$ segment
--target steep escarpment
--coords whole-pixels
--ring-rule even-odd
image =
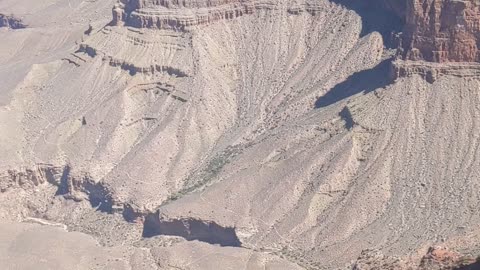
[[[401,54],[404,59],[413,60],[423,60],[433,62],[476,62],[480,61],[479,55],[480,27],[480,5],[478,1],[472,0],[451,1],[443,0],[407,0],[403,6],[399,6],[399,1],[390,0],[381,2],[388,2],[385,6],[393,10],[399,15],[403,17],[404,25],[401,37],[400,46],[402,50]]]
[[[480,2],[473,0],[454,1],[422,0],[407,0],[406,23],[404,31],[403,44],[405,50],[405,58],[412,60],[423,60],[437,62],[476,62],[480,61],[478,44],[480,40]]]
[[[122,1],[113,8],[113,25],[126,25],[141,28],[153,28],[164,29],[185,30],[185,28],[197,25],[206,24],[219,20],[232,19],[245,15],[252,14],[257,7],[264,7],[273,6],[267,1],[263,4],[258,5],[252,1],[223,0],[221,1],[194,1],[190,2],[178,1],[144,1],[132,0],[130,1]]]
[[[447,73],[459,73],[458,71],[464,69],[465,64],[454,64],[458,63],[476,63],[480,61],[479,55],[480,33],[480,2],[470,0],[455,1],[433,0],[409,0],[405,1],[389,0],[356,1],[344,0],[334,0],[356,11],[362,18],[364,30],[378,31],[382,34],[387,45],[397,49],[397,61],[393,67],[393,77],[397,79],[399,74],[430,74],[428,80],[430,82]],[[444,66],[425,64],[429,67],[423,68],[423,62],[450,63]],[[469,70],[476,69],[475,65],[467,65]],[[416,60],[420,64],[414,64]]]
[[[480,221],[478,206],[480,148],[479,73],[475,63],[427,63],[425,58],[393,61],[394,82],[387,76],[394,51],[385,49],[391,30],[367,20],[377,13],[363,13],[368,6],[358,1],[299,0],[241,1],[119,1],[111,14],[112,1],[87,1],[77,4],[67,0],[53,0],[59,4],[40,7],[25,18],[33,27],[20,31],[0,31],[0,37],[8,43],[8,53],[0,53],[0,78],[13,81],[0,91],[0,172],[0,216],[6,220],[58,225],[94,236],[101,245],[127,247],[136,253],[118,263],[147,262],[151,268],[214,269],[232,268],[259,269],[332,269],[351,267],[364,249],[377,249],[387,256],[408,257],[421,247],[456,240],[475,255],[480,248],[471,241]],[[377,1],[376,10],[390,10],[383,17],[395,16],[399,33],[403,30],[408,7],[399,1]],[[70,11],[66,15],[55,10],[58,5]],[[44,21],[51,16],[55,24]],[[349,3],[359,3],[356,10]]]
[[[197,240],[212,244],[217,244],[224,246],[240,247],[241,243],[236,235],[235,228],[218,226],[215,222],[209,221],[196,220],[191,218],[177,219],[170,220],[166,217],[161,217],[158,212],[146,216],[145,218],[142,236],[145,237],[153,237],[159,235],[167,235],[178,236],[190,241]]]
[[[177,31],[184,31],[192,28],[193,26],[210,24],[217,21],[230,20],[264,10],[280,9],[276,0],[247,1],[231,0],[227,0],[207,1],[203,0],[197,1],[156,1],[148,0],[144,1],[134,0],[123,0],[116,4],[112,11],[113,15],[112,25],[124,25],[141,28],[171,29]],[[292,14],[298,14],[304,12],[308,12],[313,14],[322,9],[317,1],[308,1],[304,2],[300,3],[293,2],[288,10]]]
[[[4,27],[14,29],[18,29],[25,28],[26,26],[22,21],[22,20],[12,15],[8,15],[2,14],[0,12],[0,27]]]
[[[335,0],[335,1],[355,10],[363,17],[364,23],[367,27],[377,28],[381,25],[390,29],[383,29],[384,37],[400,48],[399,55],[405,60],[437,62],[480,62],[478,43],[480,43],[480,2],[473,0],[450,1],[446,0],[408,0],[404,1],[394,0],[373,0],[362,3],[348,0]],[[383,14],[388,14],[389,20],[378,23]],[[377,10],[374,15],[370,10]]]

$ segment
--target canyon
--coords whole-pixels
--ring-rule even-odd
[[[50,0],[0,0],[0,17],[0,243],[0,264],[7,269],[64,269],[73,265],[86,269],[477,269],[480,250],[480,181],[480,113],[479,2],[471,0],[295,0],[94,0],[84,1]]]

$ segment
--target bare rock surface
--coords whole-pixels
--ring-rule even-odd
[[[123,0],[119,1],[1,0],[0,13],[15,14],[29,26],[22,31],[0,30],[0,216],[3,230],[0,253],[12,267],[27,269],[37,262],[60,269],[76,264],[81,269],[320,269],[370,269],[354,263],[363,254],[365,260],[382,261],[378,269],[402,269],[420,249],[446,241],[466,253],[480,253],[479,236],[480,114],[479,76],[475,48],[469,45],[476,38],[460,39],[464,33],[474,33],[476,3],[464,1],[421,1],[409,1],[408,11],[399,1],[382,1],[381,7],[410,18],[407,24],[415,22],[411,49],[404,50],[409,60],[391,59],[395,52],[385,49],[384,33],[364,30],[366,17],[338,1],[321,0],[203,1]],[[466,14],[471,18],[462,33],[449,19]],[[77,252],[58,258],[49,253],[55,248]],[[432,264],[442,253],[433,249],[423,264]],[[26,239],[47,239],[44,246],[30,246]],[[444,38],[454,42],[436,49]],[[435,28],[444,20],[448,22],[444,28]],[[378,250],[373,256],[361,251]],[[419,11],[426,6],[433,14]]]
[[[478,42],[480,38],[480,5],[478,1],[474,0],[408,0],[404,1],[390,0],[383,0],[370,2],[380,2],[385,8],[394,12],[402,19],[404,26],[402,30],[400,46],[403,50],[402,55],[406,60],[421,60],[433,62],[480,62],[479,53]]]
[[[472,270],[479,269],[480,265],[480,261],[472,256],[470,255],[463,255],[444,246],[437,246],[433,247],[430,247],[427,252],[419,261],[413,258],[399,258],[390,256],[386,256],[377,250],[367,250],[363,251],[352,269],[356,270],[378,270],[382,269],[409,270],[449,270],[453,269],[464,270]]]
[[[26,25],[22,23],[22,20],[11,15],[8,15],[0,14],[0,27],[4,27],[14,29],[18,29],[25,28],[26,26]]]
[[[407,1],[406,24],[405,30],[406,34],[406,38],[404,46],[408,46],[409,51],[406,58],[413,60],[424,60],[438,62],[477,62],[480,60],[479,55],[479,50],[477,46],[480,36],[480,5],[478,1],[472,0],[457,1],[415,0]]]

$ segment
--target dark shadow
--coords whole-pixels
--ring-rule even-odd
[[[392,34],[401,32],[405,23],[404,15],[406,8],[406,1],[402,0],[398,1],[390,1],[394,4],[388,4],[389,1],[369,0],[330,0],[334,3],[345,6],[345,7],[354,11],[362,18],[362,27],[361,36],[364,36],[374,31],[378,32],[383,36],[384,43],[387,48],[396,48],[397,46],[396,42],[392,39]]]
[[[128,222],[136,222],[138,219],[143,217],[144,215],[141,213],[135,210],[134,210],[132,206],[127,204],[128,205],[124,205],[124,207],[122,213],[123,218]]]
[[[98,211],[111,214],[113,213],[113,201],[111,197],[110,192],[100,183],[94,183],[91,181],[85,181],[84,186],[85,191],[88,195],[88,200],[89,198],[90,205]]]
[[[1,14],[0,12],[0,27],[5,27],[16,30],[17,29],[22,29],[27,28],[27,25],[23,23],[21,19],[15,17],[13,14],[9,15]]]
[[[223,227],[211,221],[204,221],[190,218],[184,219],[162,220],[159,217],[159,212],[147,215],[145,218],[142,236],[147,238],[159,235],[178,236],[190,241],[196,240],[212,244],[217,244],[221,246],[241,247],[241,243],[236,234],[235,228],[229,227]]]
[[[92,33],[93,29],[92,25],[89,25],[88,29],[85,31],[84,32],[85,35],[90,35]]]
[[[111,197],[110,193],[106,187],[101,183],[96,183],[89,179],[85,178],[79,181],[83,182],[82,187],[87,195],[91,206],[99,211],[107,213],[113,213],[113,201]],[[55,196],[68,196],[71,191],[72,187],[79,184],[75,184],[75,180],[71,178],[70,171],[71,173],[71,168],[68,164],[63,169],[62,175]],[[52,176],[46,175],[53,179],[53,174]]]
[[[469,265],[461,266],[453,269],[456,270],[480,270],[480,261],[478,261],[474,263]]]
[[[60,184],[55,194],[56,196],[61,195],[66,195],[69,191],[68,185],[68,181],[70,176],[70,171],[71,169],[69,165],[66,165],[63,170],[62,175],[60,180]]]
[[[383,61],[373,68],[368,70],[364,70],[353,74],[344,81],[335,86],[328,92],[317,100],[315,104],[315,108],[320,108],[325,107],[351,96],[361,92],[365,93],[365,94],[379,88],[384,87],[392,83],[391,71],[392,65],[392,59],[388,59]]]
[[[355,123],[353,119],[353,117],[350,111],[346,105],[339,114],[339,115],[345,123],[345,128],[347,128],[347,130],[351,130],[354,127]]]

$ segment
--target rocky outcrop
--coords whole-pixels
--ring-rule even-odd
[[[143,0],[122,0],[114,6],[112,12],[113,14],[112,25],[125,25],[138,28],[148,28],[167,29],[179,31],[184,31],[191,27],[199,25],[204,25],[222,20],[229,20],[246,15],[254,14],[258,10],[273,10],[278,8],[276,2],[271,0],[253,1],[226,0],[208,1],[204,0],[194,1],[162,0],[163,1]],[[286,10],[291,14],[299,14],[303,12],[307,12],[313,15],[320,9],[316,4],[306,4],[298,5],[294,3]]]
[[[113,16],[112,25],[126,25],[139,28],[151,28],[181,30],[192,26],[206,24],[219,20],[230,19],[242,16],[246,14],[252,14],[257,5],[250,1],[243,2],[229,0],[217,1],[141,1],[136,0],[132,1],[122,1],[113,7]],[[268,2],[264,4],[268,6]]]
[[[443,247],[438,246],[436,247],[431,247],[426,255],[422,259],[418,270],[445,270],[452,269],[465,270],[469,270],[480,269],[479,263],[471,256],[465,256],[457,252],[447,249],[449,248]]]
[[[425,79],[427,82],[432,83],[444,76],[453,76],[461,78],[472,78],[480,76],[480,66],[476,63],[441,63],[421,62],[408,60],[406,61],[400,60],[392,61],[392,79],[395,80],[407,76],[418,75]]]
[[[480,62],[479,46],[480,42],[480,2],[476,0],[372,0],[366,1],[344,0],[331,0],[334,2],[345,6],[353,10],[363,17],[364,28],[373,28],[368,31],[385,31],[384,36],[385,42],[399,48],[399,57],[405,60],[422,60],[432,62]],[[397,16],[386,21],[378,21],[378,17],[389,15]]]
[[[229,246],[238,247],[242,245],[236,233],[235,228],[229,227],[224,227],[212,221],[206,221],[192,218],[170,219],[161,215],[160,215],[158,211],[155,213],[149,214],[145,216],[143,233],[143,237],[151,237],[159,235],[165,235],[181,237],[189,241],[196,240],[213,244],[218,244],[221,246]]]
[[[3,175],[0,175],[0,192],[5,192],[11,189],[15,188],[19,188],[28,189],[48,183],[56,185],[60,185],[62,177],[65,173],[65,168],[51,165],[49,164],[37,164],[34,168],[30,168],[21,170],[10,170],[6,171]]]
[[[423,60],[433,62],[476,62],[480,61],[480,57],[478,45],[480,38],[480,2],[473,0],[408,0],[404,1],[396,0],[378,0],[386,8],[392,10],[401,17],[403,18],[404,24],[403,31],[399,45],[403,59],[410,60]]]
[[[5,27],[13,29],[18,29],[25,28],[26,26],[22,21],[21,19],[17,18],[12,15],[9,16],[9,15],[0,14],[0,27]]]
[[[402,45],[404,49],[404,58],[412,60],[423,60],[435,62],[477,62],[480,60],[479,53],[479,49],[477,44],[480,39],[480,2],[473,0],[408,0],[406,6],[405,25]]]
[[[451,250],[445,247],[436,246],[429,249],[426,255],[422,257],[419,263],[411,259],[404,259],[391,256],[387,256],[376,250],[369,250],[363,251],[353,267],[353,270],[432,270],[471,270],[480,269],[480,262],[473,257],[468,255],[463,255],[457,252]]]
[[[55,186],[57,190],[55,195],[60,195],[76,201],[88,200],[92,206],[103,212],[113,212],[115,207],[111,194],[107,186],[100,182],[96,182],[87,174],[72,174],[70,165],[61,166],[57,166],[50,164],[45,164],[37,164],[32,168],[21,169],[17,170],[11,169],[0,175],[0,193],[2,193],[19,188],[26,190],[31,190],[39,186],[49,184]],[[120,212],[123,211],[123,206],[120,206]]]
[[[353,266],[353,270],[389,270],[408,269],[408,263],[404,261],[399,258],[391,256],[387,256],[377,250],[364,250],[359,257]]]
[[[169,66],[156,64],[152,64],[148,66],[140,66],[135,63],[128,62],[122,59],[117,59],[111,56],[106,55],[102,52],[98,52],[95,48],[91,47],[87,44],[81,44],[79,48],[76,53],[84,53],[89,56],[93,58],[100,54],[101,54],[104,61],[108,62],[110,66],[115,67],[119,67],[124,70],[129,72],[132,76],[138,73],[144,74],[165,73],[171,76],[180,77],[180,78],[189,76],[187,73],[177,68]],[[76,54],[71,54],[80,59],[85,62],[81,57]],[[76,63],[70,58],[67,59],[70,62]],[[79,67],[79,64],[75,65]]]

